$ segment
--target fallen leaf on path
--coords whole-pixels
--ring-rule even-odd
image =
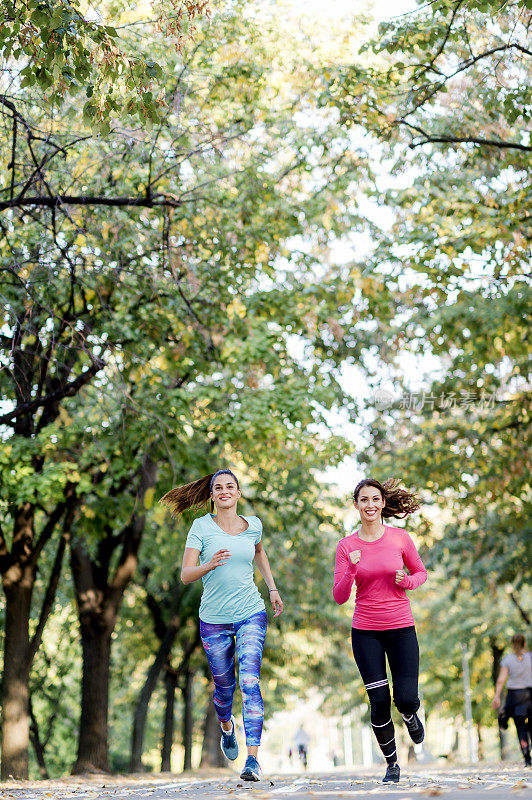
[[[438,796],[443,794],[444,790],[438,787],[431,787],[429,788],[424,790],[423,789],[421,793],[426,796]]]

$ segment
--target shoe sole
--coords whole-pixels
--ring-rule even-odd
[[[242,772],[240,776],[241,779],[249,781],[260,781],[260,776],[257,774],[253,772],[249,771],[250,772]]]

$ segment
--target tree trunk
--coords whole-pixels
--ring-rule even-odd
[[[187,668],[184,676],[183,695],[183,733],[184,755],[184,761],[183,770],[190,770],[192,767],[192,751],[193,729],[193,715],[192,710],[193,688],[193,683],[194,673]]]
[[[134,715],[131,750],[130,767],[130,772],[137,772],[142,771],[142,754],[148,707],[152,695],[161,672],[167,660],[179,628],[179,620],[176,616],[168,627],[155,658],[149,669],[144,686],[141,691]]]
[[[222,767],[226,766],[226,761],[220,746],[221,733],[220,728],[220,723],[217,716],[212,699],[212,695],[214,687],[212,681],[209,690],[209,700],[207,706],[205,717],[203,733],[203,740],[200,767]]]
[[[8,584],[4,579],[4,586],[6,602],[5,617],[4,661],[1,696],[2,700],[2,752],[1,775],[2,780],[11,779],[23,780],[28,778],[29,716],[29,674],[31,664],[29,630],[31,599],[34,578],[32,569],[28,566],[22,570],[23,574],[21,579]]]
[[[44,746],[40,738],[39,726],[34,713],[30,696],[29,703],[29,709],[31,722],[30,729],[30,737],[39,769],[39,772],[42,779],[49,779],[49,775],[47,769],[44,757]]]
[[[490,644],[492,655],[492,681],[494,686],[495,686],[500,670],[500,666],[504,649],[499,647],[494,637],[490,637]],[[502,730],[498,725],[498,733],[500,757],[503,762],[506,758],[506,731]]]
[[[163,733],[163,742],[161,754],[161,772],[171,772],[171,757],[173,741],[174,725],[175,694],[177,686],[177,674],[168,666],[165,673],[165,707]]]
[[[6,599],[5,616],[4,664],[1,693],[2,717],[2,761],[0,773],[1,779],[28,779],[28,751],[30,739],[29,677],[34,656],[38,649],[46,622],[53,606],[64,550],[64,541],[72,521],[72,503],[63,527],[63,538],[60,543],[48,584],[36,631],[31,642],[29,635],[32,593],[35,581],[36,563],[39,553],[51,536],[68,505],[66,500],[59,503],[49,517],[38,538],[37,544],[33,548],[34,534],[34,507],[27,502],[16,511],[11,553],[8,553],[5,540],[0,531],[0,559],[2,563],[2,581]]]
[[[478,751],[478,758],[481,762],[484,758],[484,752],[482,735],[481,730],[481,726],[479,722],[476,723],[478,747],[477,753]]]
[[[79,738],[77,759],[71,773],[76,774],[90,772],[109,772],[108,751],[108,713],[110,668],[111,634],[114,627],[94,631],[90,625],[81,624],[82,653],[82,687]]]
[[[145,513],[141,510],[146,492],[156,484],[157,467],[146,451],[142,464],[139,490],[137,494],[138,505],[124,528],[117,533],[109,526],[98,544],[96,555],[90,555],[83,538],[71,543],[71,564],[80,623],[83,657],[82,696],[77,760],[72,774],[90,771],[109,772],[108,753],[108,719],[111,637],[115,627],[124,593],[137,566],[138,553],[145,525]],[[113,576],[109,577],[113,556],[120,547],[120,554]]]

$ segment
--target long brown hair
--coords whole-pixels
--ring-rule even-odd
[[[234,479],[239,489],[239,481],[232,471],[228,469],[222,469],[217,471],[187,484],[173,488],[162,497],[159,502],[167,506],[170,510],[171,515],[175,518],[179,517],[182,513],[190,508],[206,504],[211,498],[212,485],[215,477],[221,474],[230,474]],[[213,508],[213,504],[211,499],[211,511]]]
[[[525,649],[526,645],[526,641],[525,636],[521,633],[515,633],[511,638],[512,648],[516,654]]]
[[[357,502],[358,496],[361,489],[366,486],[371,486],[378,489],[386,503],[381,513],[383,518],[403,518],[412,513],[420,508],[420,502],[413,493],[400,487],[400,480],[393,478],[389,478],[382,484],[377,480],[370,477],[359,482],[355,488],[353,495],[354,502]]]

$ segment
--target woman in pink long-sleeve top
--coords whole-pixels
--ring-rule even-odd
[[[373,479],[364,479],[354,489],[354,504],[360,514],[361,526],[356,532],[340,540],[336,553],[333,594],[335,601],[341,605],[349,600],[354,582],[357,588],[352,630],[353,653],[370,701],[372,728],[387,764],[387,770],[383,782],[399,782],[400,770],[397,761],[394,728],[391,716],[391,696],[386,671],[387,657],[392,678],[394,702],[402,716],[412,740],[417,744],[424,740],[424,728],[417,714],[420,703],[418,695],[419,650],[410,602],[405,590],[415,589],[427,580],[427,573],[411,538],[403,529],[383,524],[383,518],[403,517],[419,508],[419,503],[413,494],[399,487],[397,481],[391,479],[382,484]]]

